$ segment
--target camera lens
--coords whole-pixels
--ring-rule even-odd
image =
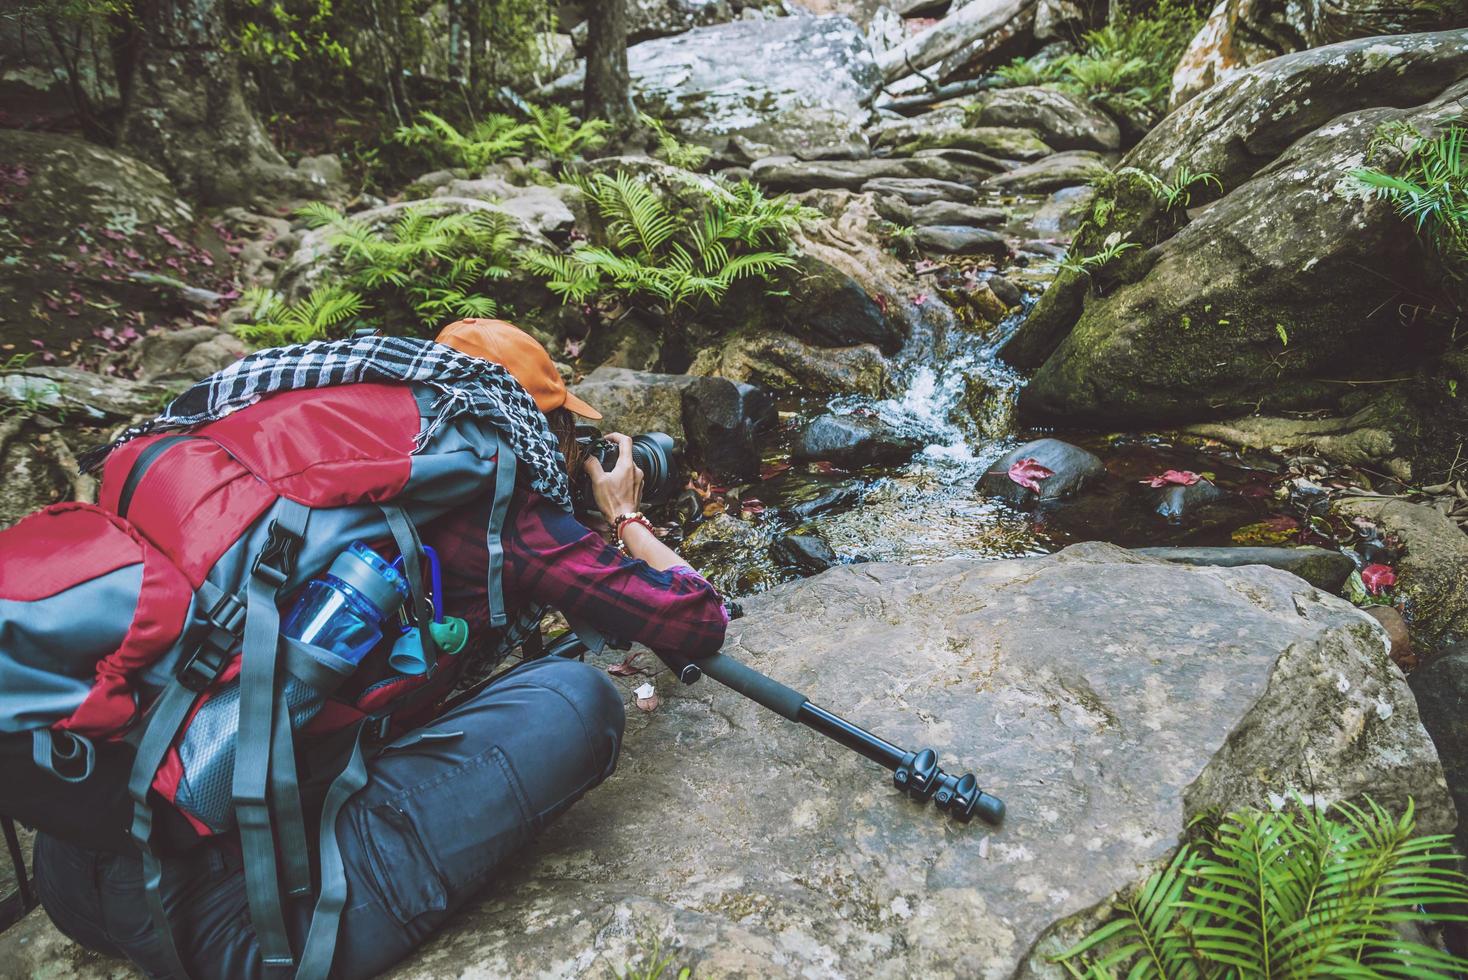
[[[656,505],[666,502],[676,490],[676,447],[673,438],[666,433],[652,432],[633,437],[632,452],[634,464],[644,472],[643,497],[645,503]]]

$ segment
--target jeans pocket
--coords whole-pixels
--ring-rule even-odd
[[[387,909],[404,925],[427,913],[450,911],[482,884],[487,875],[531,835],[532,821],[524,790],[503,752],[493,746],[458,765],[358,811],[357,827],[374,881]]]

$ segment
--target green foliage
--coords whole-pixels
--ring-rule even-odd
[[[1059,264],[1059,268],[1090,276],[1094,271],[1103,267],[1128,250],[1139,247],[1137,242],[1123,241],[1119,232],[1114,232],[1107,236],[1098,250],[1089,255],[1075,255],[1069,256]]]
[[[358,293],[338,285],[317,287],[306,297],[291,304],[277,291],[257,287],[246,290],[241,299],[241,305],[249,309],[251,322],[237,325],[233,331],[246,341],[264,346],[280,346],[325,338],[331,334],[334,328],[360,313],[364,304]]]
[[[661,121],[645,113],[639,113],[639,120],[654,133],[657,139],[658,147],[654,154],[658,158],[680,169],[699,171],[704,165],[712,153],[708,148],[693,144],[684,143],[671,133]]]
[[[1354,170],[1351,175],[1377,195],[1393,202],[1398,213],[1432,244],[1442,258],[1450,276],[1460,281],[1468,278],[1468,154],[1464,151],[1468,128],[1453,125],[1430,138],[1408,125],[1386,126],[1372,142],[1368,156],[1371,160],[1387,150],[1400,158],[1395,174],[1372,168]]]
[[[1079,53],[1039,63],[1020,58],[996,72],[1011,85],[1042,85],[1081,95],[1117,114],[1160,116],[1166,109],[1173,70],[1202,23],[1199,13],[1185,0],[1160,0],[1144,11],[1130,11],[1117,6],[1108,25],[1082,35]]]
[[[1370,800],[1364,808],[1341,802],[1323,814],[1307,807],[1298,812],[1242,810],[1229,815],[1195,845],[1183,847],[1173,861],[1120,903],[1115,917],[1055,959],[1074,977],[1185,980],[1208,978],[1403,977],[1456,977],[1468,968],[1468,961],[1401,937],[1393,926],[1463,918],[1434,910],[1468,900],[1468,880],[1455,870],[1447,835],[1416,836],[1412,807],[1398,819]]]
[[[342,250],[346,276],[343,288],[360,293],[375,313],[368,321],[387,331],[403,327],[407,320],[431,331],[449,318],[495,316],[499,306],[486,292],[493,282],[511,272],[511,251],[518,238],[508,217],[488,210],[433,215],[431,207],[406,208],[388,230],[382,231],[356,218],[348,217],[325,204],[311,203],[299,212],[312,227],[331,227],[330,244]]]
[[[625,971],[611,970],[615,980],[692,980],[692,970],[688,967],[683,967],[673,974],[667,972],[673,964],[676,954],[663,956],[661,939],[655,937],[649,947],[644,944],[644,951],[647,961],[647,965],[635,968],[629,966]]]
[[[562,105],[552,105],[543,109],[532,104],[529,108],[531,119],[527,134],[530,142],[554,161],[568,161],[584,150],[595,149],[605,144],[603,133],[610,129],[610,122],[595,119],[583,122]]]
[[[344,69],[351,67],[351,52],[332,35],[333,0],[238,0],[241,8],[237,36],[238,51],[248,66],[276,71],[304,60],[313,60],[332,68]]]
[[[1193,188],[1198,185],[1206,186],[1212,183],[1221,193],[1223,186],[1217,175],[1209,172],[1195,173],[1185,166],[1178,166],[1170,177],[1165,179],[1137,168],[1122,168],[1122,172],[1137,175],[1157,199],[1169,211],[1179,208],[1191,207]]]
[[[547,287],[566,303],[579,304],[608,291],[629,299],[653,300],[671,310],[721,298],[736,281],[753,278],[767,282],[795,261],[784,249],[789,233],[816,213],[795,203],[786,195],[768,198],[751,182],[713,182],[697,214],[679,215],[644,181],[620,171],[614,175],[595,174],[579,184],[606,224],[607,245],[577,244],[568,254],[532,250],[521,257],[522,266],[545,279]]]
[[[514,121],[509,115],[492,114],[462,132],[447,120],[432,112],[423,111],[415,124],[398,128],[392,137],[394,141],[404,145],[422,148],[434,160],[449,166],[479,171],[491,164],[520,152],[531,134],[532,126]]]

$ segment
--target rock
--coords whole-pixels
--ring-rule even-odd
[[[942,161],[988,175],[1013,169],[1019,165],[1019,161],[1001,159],[990,154],[971,149],[955,148],[918,149],[911,159],[922,162],[934,160]],[[965,175],[959,180],[971,179]]]
[[[405,193],[415,197],[426,196],[431,192],[460,178],[454,171],[445,169],[433,171],[420,176],[415,179],[408,185]]]
[[[1175,524],[1194,516],[1199,510],[1224,498],[1228,495],[1208,479],[1201,479],[1191,485],[1169,485],[1163,488],[1156,494],[1157,501],[1154,511]]]
[[[945,81],[957,76],[968,77],[974,66],[1015,38],[1029,34],[1033,25],[1035,0],[981,0],[955,9],[933,26],[910,38],[901,45],[880,54],[876,61],[888,83],[921,72],[925,82]],[[931,66],[936,66],[932,71],[922,72]]]
[[[791,274],[791,295],[779,304],[778,319],[782,330],[803,341],[823,347],[845,347],[869,342],[886,354],[896,353],[905,338],[902,324],[886,314],[864,287],[849,275],[811,255],[801,255]]]
[[[127,279],[152,293],[156,305],[161,308],[172,307],[182,310],[214,310],[223,302],[223,295],[216,291],[193,286],[175,277],[159,273],[137,270],[127,273]]]
[[[918,225],[983,226],[1003,224],[1008,218],[1008,212],[1001,208],[983,207],[946,200],[939,200],[924,204],[914,209],[911,214],[912,224]]]
[[[1171,562],[1196,566],[1239,567],[1257,565],[1267,566],[1294,574],[1327,593],[1338,594],[1349,576],[1357,568],[1351,558],[1339,552],[1312,546],[1296,547],[1154,547],[1134,549],[1135,553]]]
[[[7,527],[36,510],[67,497],[71,484],[65,468],[41,439],[41,428],[20,415],[0,414],[0,529]]]
[[[865,193],[895,195],[911,205],[921,205],[939,201],[953,201],[963,203],[971,203],[977,200],[978,193],[969,186],[949,181],[929,179],[878,178],[865,182],[860,189]]]
[[[998,274],[992,274],[985,281],[992,293],[1009,309],[1020,305],[1024,302],[1025,294],[1007,278]]]
[[[1031,130],[1046,144],[1056,150],[1116,151],[1121,145],[1121,134],[1115,121],[1081,97],[1047,88],[1025,86],[993,90],[979,95],[972,104],[969,117],[976,125],[1023,128]]]
[[[1352,39],[1423,32],[1468,25],[1468,3],[1459,0],[1437,5],[1402,3],[1384,4],[1370,0],[1338,0],[1329,4],[1315,0],[1293,4],[1284,0],[1223,0],[1214,9],[1173,71],[1171,102],[1174,108],[1213,86],[1237,76],[1249,68],[1285,54]]]
[[[821,490],[808,498],[797,502],[784,509],[797,520],[803,521],[833,510],[847,509],[860,503],[864,494],[859,485],[843,484]]]
[[[599,329],[592,329],[579,358],[583,363],[627,369],[640,372],[656,371],[662,359],[663,331],[650,317],[635,308]]]
[[[1011,192],[1030,193],[1047,192],[1089,183],[1108,173],[1110,169],[1104,158],[1095,152],[1079,150],[1058,153],[988,179],[984,185]]]
[[[1072,233],[1077,230],[1091,209],[1095,196],[1095,189],[1087,184],[1059,189],[1052,193],[1047,201],[1034,213],[1029,222],[1031,228],[1042,235],[1056,235]]]
[[[140,416],[153,417],[171,392],[164,386],[103,375],[75,368],[56,366],[39,366],[0,375],[0,404],[42,410],[53,415],[74,415],[96,421],[131,420]]]
[[[312,185],[318,188],[318,196],[340,192],[344,187],[344,173],[341,159],[337,154],[329,153],[316,156],[304,157],[297,162],[295,169]]]
[[[135,346],[137,375],[144,381],[157,383],[197,381],[227,366],[248,352],[246,345],[233,335],[206,325],[175,330],[164,329],[150,332]]]
[[[1322,803],[1369,796],[1396,814],[1415,799],[1420,833],[1450,832],[1456,816],[1406,682],[1385,659],[1378,630],[1346,604],[1273,570],[1190,568],[1146,562],[1110,546],[1087,543],[1038,559],[843,566],[747,600],[725,650],[904,748],[934,745],[946,770],[976,773],[981,787],[1005,799],[1010,815],[1003,828],[951,825],[931,808],[898,798],[884,770],[708,680],[690,689],[663,678],[659,711],[631,718],[620,771],[545,831],[537,845],[387,980],[422,980],[458,973],[492,976],[603,975],[643,960],[648,934],[696,976],[1012,977],[1050,926],[1103,904],[1169,858],[1200,816],[1309,793]]]
[[[1409,673],[1416,668],[1418,660],[1413,650],[1408,626],[1406,620],[1398,610],[1390,606],[1371,605],[1363,608],[1364,612],[1381,624],[1389,640],[1389,655],[1392,661],[1405,672]]]
[[[736,334],[717,346],[700,352],[688,369],[690,374],[709,375],[756,383],[774,389],[792,389],[813,394],[880,394],[887,385],[887,364],[880,351],[872,344],[840,348],[817,348],[782,333],[754,331]]]
[[[923,442],[917,438],[899,433],[879,419],[852,415],[828,415],[820,416],[809,423],[799,432],[792,447],[791,457],[793,461],[826,461],[845,469],[855,469],[873,466],[898,465],[906,462],[923,447]]]
[[[899,155],[910,154],[929,149],[959,149],[975,151],[1002,159],[1026,161],[1038,159],[1055,151],[1031,129],[1020,126],[977,126],[968,124],[968,110],[964,106],[953,105],[942,107],[915,117],[883,121],[871,131],[873,147],[889,147]]]
[[[561,185],[551,188],[539,185],[517,186],[497,177],[488,177],[472,180],[450,180],[433,191],[435,197],[469,198],[487,201],[553,240],[564,241],[576,223],[576,216],[566,202],[567,195],[580,195],[575,189],[567,185]]]
[[[1088,25],[1087,12],[1075,0],[1037,0],[1033,32],[1035,40],[1042,43],[1057,41],[1068,42],[1084,33]]]
[[[916,239],[918,245],[926,250],[952,254],[982,254],[1002,258],[1010,254],[1006,238],[1000,233],[986,229],[955,225],[927,225],[917,228]]]
[[[1384,534],[1392,534],[1404,544],[1407,552],[1397,566],[1396,594],[1406,597],[1413,634],[1425,651],[1432,651],[1468,639],[1468,536],[1454,522],[1432,507],[1397,499],[1347,498],[1336,502],[1338,512],[1348,517],[1363,518],[1375,524]]]
[[[757,161],[751,168],[753,178],[772,190],[787,191],[827,188],[857,189],[876,179],[931,179],[957,183],[964,181],[980,182],[998,171],[999,167],[978,163],[957,163],[941,157],[877,158],[858,160],[783,160],[777,157]]]
[[[1105,474],[1104,464],[1097,456],[1083,449],[1055,439],[1045,438],[1027,443],[1007,453],[992,465],[979,480],[978,491],[1000,498],[1015,508],[1026,508],[1071,497]],[[1022,459],[1033,459],[1054,474],[1039,481],[1041,489],[1038,493],[1014,482],[1007,473],[1012,466]]]
[[[632,95],[638,107],[661,120],[682,139],[710,146],[722,145],[735,135],[774,147],[776,152],[814,154],[834,149],[865,150],[866,143],[852,132],[865,118],[881,79],[863,33],[846,17],[785,17],[719,24],[636,44],[627,49]],[[558,78],[547,95],[580,93],[584,70]]]
[[[1461,812],[1468,807],[1468,649],[1459,648],[1432,659],[1410,675],[1408,682],[1415,697],[1422,724],[1432,739],[1443,766],[1445,779],[1455,805]],[[1468,827],[1460,821],[1456,836],[1460,851],[1468,847]]]
[[[1382,67],[1378,40],[1356,41],[1278,58],[1210,91],[1173,113],[1123,160],[1112,192],[1093,206],[1112,214],[1105,230],[1083,230],[1072,249],[1092,255],[1106,238],[1158,244],[1132,250],[1093,277],[1067,270],[1056,280],[1003,351],[1013,364],[1042,364],[1019,399],[1023,417],[1038,422],[1085,417],[1091,425],[1199,421],[1271,410],[1334,407],[1340,387],[1319,380],[1415,368],[1392,304],[1433,294],[1434,260],[1389,203],[1370,194],[1349,175],[1361,165],[1379,127],[1401,122],[1425,131],[1455,116],[1468,81],[1460,82],[1417,106],[1419,92],[1454,76],[1468,76],[1468,31],[1393,38],[1391,68]],[[1170,175],[1179,168],[1219,174],[1223,197],[1186,214],[1166,211],[1129,168]],[[1362,267],[1396,269],[1391,281],[1358,274]],[[1352,108],[1388,102],[1410,108]],[[1357,70],[1379,87],[1363,90]]]
[[[772,559],[782,565],[798,569],[802,575],[813,575],[839,564],[840,560],[827,542],[817,534],[788,534],[775,540],[770,547]]]
[[[631,0],[627,4],[627,27],[629,43],[635,44],[649,39],[679,34],[694,28],[726,22],[733,19],[735,6],[724,0]]]
[[[689,457],[698,468],[719,478],[742,483],[759,477],[761,463],[757,442],[760,435],[771,431],[778,425],[778,414],[768,393],[755,385],[712,377],[698,377],[683,389],[682,410],[683,429],[687,439]]]
[[[592,372],[571,390],[604,415],[600,427],[604,431],[618,431],[631,435],[652,431],[666,432],[681,442],[686,439],[682,420],[683,392],[698,379],[692,376],[649,373],[617,367],[603,366]]]

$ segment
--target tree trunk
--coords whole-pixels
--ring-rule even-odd
[[[229,48],[222,3],[217,0],[143,0],[135,5],[138,35],[119,141],[121,146],[161,168],[181,191],[209,204],[246,203],[260,194],[308,193],[309,183],[296,175],[276,150],[244,98],[238,62]]]
[[[635,112],[630,95],[630,80],[627,55],[627,22],[625,0],[591,0],[586,6],[588,21],[588,33],[584,95],[584,113],[587,118],[601,118],[610,121],[618,132],[624,133],[632,129]]]

